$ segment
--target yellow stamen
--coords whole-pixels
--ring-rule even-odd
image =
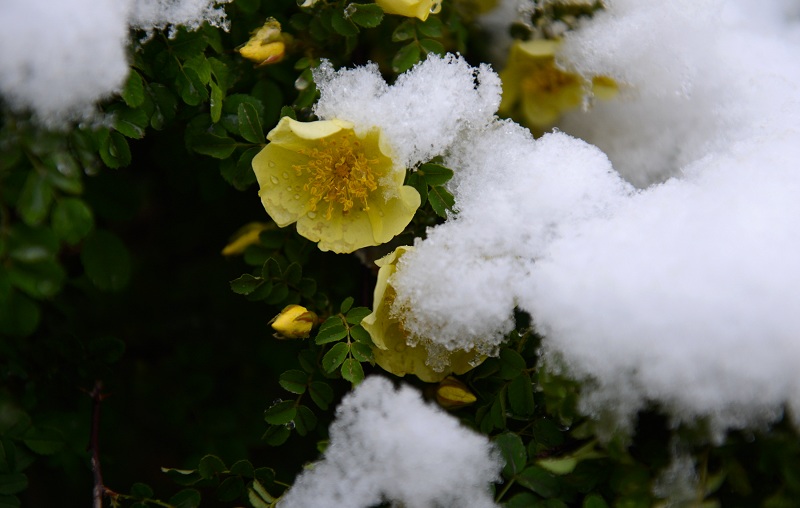
[[[294,165],[293,168],[298,175],[307,172],[307,182],[303,188],[311,193],[311,210],[315,210],[319,202],[324,200],[328,205],[326,218],[331,220],[334,203],[340,203],[345,214],[352,209],[356,201],[363,203],[364,210],[368,210],[367,198],[370,193],[378,188],[373,169],[379,160],[367,158],[360,142],[351,132],[331,139],[320,139],[321,148],[305,149],[300,152],[310,158],[306,165]]]
[[[575,85],[579,83],[578,77],[574,74],[563,72],[552,64],[548,63],[530,74],[523,79],[523,88],[529,93],[542,93],[547,94],[555,92],[565,87]]]

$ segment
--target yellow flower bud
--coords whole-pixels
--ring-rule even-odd
[[[299,339],[309,337],[312,328],[317,322],[317,315],[314,313],[299,305],[288,305],[274,318],[270,322],[271,326],[276,332],[275,337],[281,339]]]
[[[427,19],[429,15],[438,13],[441,9],[441,0],[376,0],[377,5],[381,7],[385,13],[410,17],[415,17],[423,21]]]
[[[446,409],[454,409],[473,404],[477,399],[475,395],[471,392],[465,384],[453,377],[448,377],[441,381],[436,389],[436,399],[440,406]]]
[[[242,57],[255,62],[259,65],[266,65],[276,63],[282,60],[284,56],[286,47],[287,36],[281,32],[281,26],[279,22],[273,18],[269,18],[262,27],[257,30],[246,43],[238,49]]]

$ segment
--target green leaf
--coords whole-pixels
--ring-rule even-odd
[[[372,350],[368,345],[359,342],[351,344],[351,352],[354,358],[360,362],[370,362],[374,361]]]
[[[108,167],[114,169],[126,166],[131,163],[131,152],[127,141],[123,135],[116,131],[111,131],[108,135],[104,137],[99,153],[104,164]]]
[[[115,234],[102,230],[97,230],[85,240],[81,255],[81,259],[86,275],[99,290],[113,292],[123,290],[127,285],[131,275],[131,266],[130,255],[124,244]]]
[[[453,195],[443,187],[440,186],[430,187],[428,194],[428,199],[435,213],[442,218],[447,218],[447,211],[452,209],[455,203]]]
[[[0,474],[0,495],[6,495],[15,494],[26,489],[28,485],[28,480],[26,475],[21,473],[15,473],[11,474]]]
[[[230,473],[249,478],[253,478],[254,474],[254,468],[251,462],[247,460],[243,459],[236,462],[231,466],[229,471]]]
[[[530,376],[524,372],[520,375],[512,380],[508,387],[508,399],[510,408],[515,414],[526,417],[532,415],[534,411],[534,401],[532,384]]]
[[[417,171],[417,174],[424,178],[425,182],[431,187],[440,186],[448,182],[452,178],[454,174],[452,170],[439,164],[428,163],[420,166]]]
[[[394,72],[401,73],[408,70],[420,60],[421,53],[419,44],[415,41],[414,41],[402,47],[395,55],[392,60],[392,68]]]
[[[211,120],[215,123],[219,122],[222,112],[222,108],[224,97],[224,91],[215,83],[211,81],[210,86],[211,91],[209,104]]]
[[[420,195],[421,201],[420,206],[424,206],[428,199],[428,186],[425,180],[418,172],[414,172],[409,175],[406,184],[413,187]]]
[[[360,325],[357,325],[350,328],[350,335],[352,339],[358,343],[363,344],[368,346],[372,346],[373,342],[371,337],[367,331]]]
[[[342,302],[340,306],[340,312],[343,314],[348,312],[352,306],[354,302],[354,298],[352,297],[346,297]]]
[[[417,28],[420,34],[424,35],[424,36],[437,38],[442,36],[443,24],[439,17],[431,16],[424,22],[417,24]]]
[[[235,140],[226,136],[220,136],[209,133],[202,133],[196,135],[191,138],[191,147],[195,152],[213,157],[219,159],[224,159],[230,157],[237,145]]]
[[[144,88],[143,81],[139,73],[135,70],[131,69],[121,94],[124,101],[129,107],[136,108],[142,105],[144,101]]]
[[[283,425],[271,425],[261,438],[270,446],[279,446],[287,440],[291,433],[290,429]]]
[[[288,423],[294,419],[297,411],[296,404],[294,401],[288,400],[290,401],[282,401],[275,404],[265,411],[264,416],[265,421],[273,425],[282,425]]]
[[[12,266],[8,271],[8,279],[12,285],[18,288],[26,293],[30,296],[37,299],[45,299],[50,298],[59,293],[66,279],[66,273],[62,266],[55,261],[46,260],[38,262],[23,264],[19,263]]]
[[[113,127],[122,134],[128,138],[139,139],[143,138],[145,134],[145,130],[149,123],[150,119],[143,109],[132,109],[123,107],[115,110],[113,113]]]
[[[412,39],[416,36],[416,20],[405,20],[393,31],[392,36],[392,42],[400,42]]]
[[[261,278],[248,274],[243,274],[242,276],[230,282],[230,286],[233,292],[243,295],[248,295],[257,289],[264,282]]]
[[[557,478],[543,469],[536,466],[532,466],[525,469],[518,474],[516,478],[518,483],[525,487],[542,496],[548,498],[557,496],[559,492],[560,488],[559,482]]]
[[[551,420],[542,418],[534,421],[532,429],[533,431],[534,440],[539,444],[547,448],[558,446],[562,444],[564,440],[564,436],[562,430]]]
[[[331,387],[327,383],[320,381],[315,381],[310,384],[309,389],[309,394],[316,405],[323,410],[327,410],[334,398],[334,393]]]
[[[191,68],[184,67],[182,71],[177,75],[175,83],[182,99],[188,106],[196,106],[209,99],[205,83],[201,80],[196,71]]]
[[[200,461],[198,467],[198,471],[201,477],[205,479],[208,479],[219,473],[226,472],[227,468],[223,461],[218,457],[214,455],[205,455]]]
[[[193,485],[202,479],[196,470],[190,470],[171,468],[166,468],[162,467],[161,471],[169,476],[172,481],[179,485],[186,486]]]
[[[332,372],[343,363],[350,349],[347,343],[341,342],[334,345],[324,356],[322,360],[322,367],[327,372]]]
[[[593,493],[585,497],[583,501],[582,508],[608,508],[608,505],[601,495]]]
[[[300,436],[305,436],[317,426],[317,418],[309,408],[302,405],[298,407],[298,412],[295,420],[295,429]]]
[[[23,263],[31,263],[49,260],[54,260],[59,248],[57,237],[49,229],[43,228],[33,228],[20,223],[12,226],[8,242],[8,254],[10,258]]]
[[[262,147],[253,147],[244,152],[235,164],[230,160],[224,160],[220,167],[222,175],[224,179],[238,190],[245,190],[254,183],[256,182],[256,176],[252,167],[252,160],[260,151]]]
[[[308,376],[303,370],[289,370],[282,373],[279,379],[279,383],[283,388],[292,393],[298,394],[302,394],[306,392],[308,381]]]
[[[131,488],[130,495],[137,499],[144,499],[151,498],[154,494],[154,492],[150,486],[146,484],[142,483],[134,483]]]
[[[344,11],[335,8],[331,17],[331,23],[334,30],[339,34],[346,37],[356,36],[359,32],[358,27],[349,19],[345,15]]]
[[[353,385],[360,383],[364,378],[364,373],[360,362],[353,358],[349,358],[342,363],[341,371],[342,377]]]
[[[261,508],[261,506],[265,506],[268,508],[272,508],[272,504],[275,500],[266,490],[260,481],[257,479],[252,482],[252,488],[249,492],[249,499],[255,508]]]
[[[232,476],[223,480],[217,489],[217,497],[220,501],[227,502],[231,502],[242,496],[245,492],[245,485],[243,479],[239,476]]]
[[[347,6],[346,12],[349,16],[350,20],[360,26],[367,28],[377,27],[382,21],[384,14],[383,9],[379,6],[375,4],[363,4],[353,3]]]
[[[203,53],[201,53],[193,56],[184,63],[184,68],[192,69],[196,74],[202,84],[208,84],[211,79],[211,67],[207,59]]]
[[[540,498],[528,492],[522,492],[513,496],[513,497],[503,504],[503,508],[524,508],[539,507]]]
[[[296,285],[300,280],[302,276],[302,267],[299,263],[293,262],[284,270],[283,275],[286,282],[291,285]]]
[[[185,489],[172,496],[169,500],[169,504],[172,505],[176,508],[195,508],[199,506],[201,502],[201,495],[199,491],[194,489]]]
[[[25,223],[32,226],[40,224],[47,216],[53,196],[52,187],[44,174],[39,171],[31,170],[28,174],[24,187],[17,203],[17,208]]]
[[[357,307],[349,310],[346,315],[346,321],[352,325],[359,325],[363,319],[367,316],[372,313],[371,309],[364,307]]]
[[[269,295],[265,300],[267,304],[274,305],[278,305],[284,303],[289,296],[289,289],[287,285],[283,282],[279,282],[274,285],[272,290]]]
[[[524,469],[527,459],[527,455],[524,444],[518,435],[510,432],[508,432],[495,437],[494,442],[500,451],[505,462],[503,473],[507,478],[513,477]]]
[[[339,322],[325,327],[324,326],[327,321],[321,326],[315,339],[316,344],[320,345],[341,340],[347,336],[348,332],[344,325],[338,317],[334,316]]]
[[[442,43],[433,39],[429,39],[420,39],[419,43],[426,55],[427,54],[445,55],[445,49]]]
[[[503,379],[510,380],[520,375],[526,369],[526,363],[523,357],[518,353],[512,349],[508,348],[502,348],[499,356],[501,364],[499,375]]]
[[[5,312],[0,312],[0,333],[5,333],[12,336],[16,336],[25,337],[31,335],[37,328],[41,319],[41,313],[37,304],[26,296],[16,291],[12,291],[6,302],[0,302],[0,306],[5,306]]]
[[[280,111],[280,117],[288,117],[294,120],[297,120],[296,114],[294,110],[291,106],[283,106]]]
[[[246,140],[252,143],[264,144],[265,142],[262,125],[256,108],[251,103],[240,103],[238,109],[238,121],[241,136]]]
[[[60,431],[54,428],[42,427],[35,427],[28,429],[22,437],[24,444],[33,452],[40,455],[51,455],[62,449],[65,443],[64,437]]]
[[[69,197],[59,200],[56,204],[51,215],[51,225],[53,231],[59,239],[71,245],[76,245],[91,232],[94,226],[94,220],[91,209],[82,199]]]

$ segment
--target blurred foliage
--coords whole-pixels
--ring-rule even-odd
[[[485,51],[473,22],[476,2],[453,0],[426,21],[386,15],[376,5],[337,0],[299,9],[295,0],[238,0],[225,6],[232,26],[228,33],[205,25],[194,33],[179,29],[173,39],[159,33],[132,48],[131,74],[121,94],[101,105],[107,121],[56,132],[45,130],[24,116],[2,109],[0,137],[0,506],[89,506],[93,490],[92,453],[97,453],[112,506],[270,506],[307,462],[324,448],[334,408],[351,387],[373,371],[370,337],[359,324],[368,312],[376,273],[355,257],[324,253],[289,228],[265,227],[238,257],[219,254],[231,232],[255,219],[265,220],[250,162],[282,115],[310,121],[317,93],[309,69],[323,57],[338,67],[375,61],[389,81],[430,53],[459,52],[477,62]],[[465,424],[491,437],[507,460],[496,500],[508,507],[641,507],[667,504],[653,493],[679,445],[696,465],[695,489],[671,506],[794,506],[800,495],[800,439],[786,421],[761,432],[731,432],[722,444],[711,442],[702,427],[675,427],[655,407],[639,415],[634,435],[598,440],[599,423],[577,411],[579,384],[540,369],[539,339],[522,313],[503,350],[460,379],[478,399],[452,412]],[[409,243],[444,218],[455,203],[444,186],[453,172],[432,160],[407,178],[423,197],[423,205],[399,242]],[[235,52],[267,18],[275,18],[288,36],[283,61],[258,67]],[[322,318],[309,340],[275,341],[267,324],[287,304],[303,304]],[[548,10],[536,9],[532,26],[543,26]],[[368,262],[386,252],[376,247],[361,253]],[[561,18],[586,14],[554,11]],[[430,394],[424,383],[406,379]]]

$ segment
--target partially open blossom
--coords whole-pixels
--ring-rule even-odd
[[[428,18],[429,14],[437,14],[441,9],[441,0],[376,0],[376,4],[380,6],[385,13],[417,18],[424,21]]]
[[[251,222],[239,229],[233,236],[229,243],[224,248],[221,253],[225,256],[229,256],[242,254],[248,246],[255,244],[259,242],[259,236],[262,231],[269,229],[271,223]]]
[[[391,316],[391,308],[397,293],[391,284],[391,277],[395,272],[398,259],[414,247],[401,246],[388,255],[375,262],[379,267],[378,278],[374,292],[373,312],[364,318],[361,324],[370,335],[374,344],[373,353],[376,363],[385,370],[399,376],[412,374],[427,382],[438,382],[452,373],[462,374],[472,369],[481,359],[476,353],[463,351],[448,351],[442,370],[435,370],[428,363],[428,350],[423,343],[408,345],[408,334],[403,328],[402,317]]]
[[[241,56],[260,65],[266,65],[279,62],[283,59],[286,47],[286,37],[281,31],[281,26],[279,22],[273,18],[269,18],[262,27],[255,31],[247,43],[238,49]]]
[[[270,142],[253,160],[253,168],[260,186],[259,195],[266,210],[279,227],[284,227],[296,221],[299,234],[319,244],[320,249],[343,253],[388,242],[408,225],[420,203],[419,193],[412,187],[403,185],[406,169],[393,161],[391,151],[378,130],[374,129],[361,136],[356,134],[351,123],[337,119],[303,123],[285,116],[267,136]]]
[[[453,377],[449,376],[441,381],[436,388],[435,396],[438,404],[446,409],[455,409],[475,403],[477,398],[464,383]]]
[[[555,54],[560,42],[551,40],[514,41],[505,69],[500,74],[503,90],[499,113],[509,116],[519,112],[527,125],[533,128],[546,129],[556,122],[563,113],[581,105],[585,95],[589,94],[602,99],[612,98],[618,91],[617,85],[611,78],[603,76],[595,76],[590,83],[577,74],[564,71],[556,65]]]
[[[316,314],[299,305],[288,305],[274,318],[270,322],[271,327],[276,331],[276,338],[296,339],[307,338],[318,319]]]

